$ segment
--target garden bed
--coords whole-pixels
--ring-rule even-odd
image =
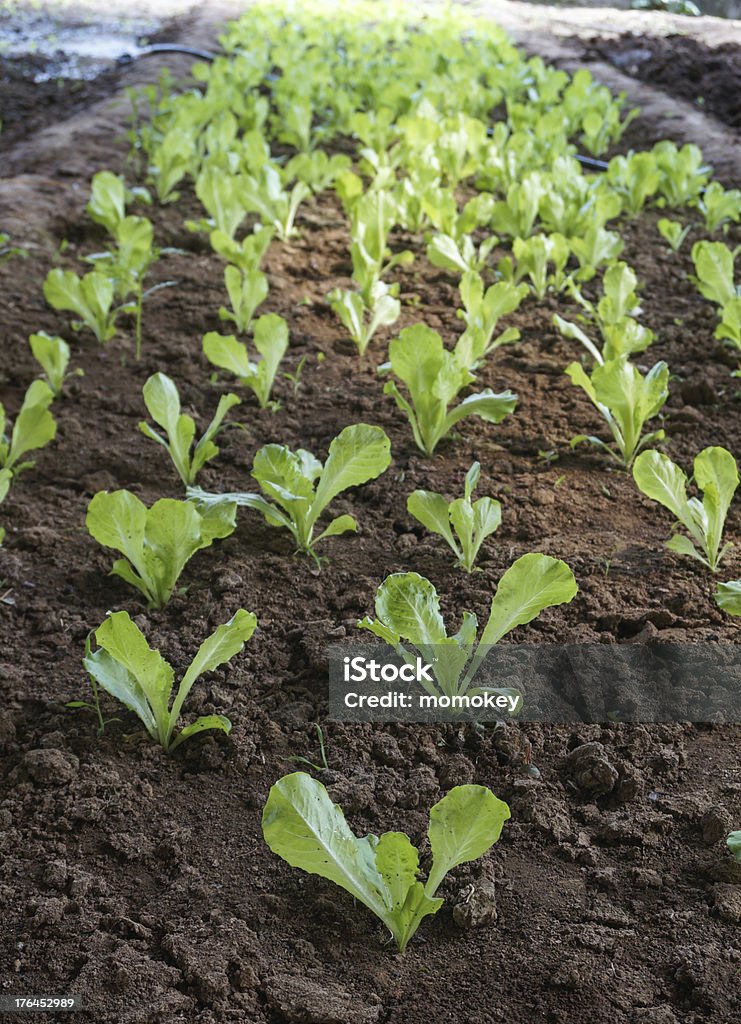
[[[638,493],[630,476],[568,442],[575,433],[601,432],[595,409],[563,373],[575,350],[551,325],[554,311],[572,319],[578,308],[562,296],[526,301],[507,321],[523,339],[497,352],[479,372],[477,386],[518,392],[518,410],[497,427],[469,418],[426,460],[415,448],[408,423],[378,382],[375,356],[400,328],[422,321],[448,339],[460,333],[456,280],[427,262],[421,238],[397,232],[393,247],[414,249],[415,264],[390,276],[400,286],[401,320],[376,338],[361,364],[325,297],[350,283],[349,234],[343,209],[331,192],[312,198],[301,209],[298,240],[271,243],[264,264],[271,290],[263,309],[285,317],[291,333],[287,370],[306,357],[298,389],[278,378],[278,411],[260,410],[248,394],[237,411],[242,426],[220,436],[221,456],[198,479],[207,490],[249,490],[253,453],[266,442],[306,448],[324,458],[330,440],[349,422],[377,423],[390,437],[393,463],[385,475],[337,499],[332,511],[356,515],[360,532],[326,541],[327,566],[293,555],[289,536],[242,509],[235,534],[193,558],[183,577],[186,588],[161,612],[148,612],[121,580],[107,575],[112,559],[85,530],[85,508],[96,491],[126,487],[148,503],[183,493],[165,453],[140,434],[143,382],[160,369],[177,381],[185,407],[203,423],[231,382],[212,385],[200,344],[202,333],[222,330],[223,264],[182,222],[203,213],[189,189],[176,205],[148,209],[159,243],[184,250],[158,264],[157,277],[178,282],[146,303],[142,361],[134,362],[131,323],[104,349],[80,335],[71,364],[84,370],[55,405],[58,438],[1,506],[7,537],[0,551],[0,753],[0,892],[6,936],[0,954],[0,993],[80,995],[94,1024],[249,1021],[258,1024],[491,1024],[498,1021],[731,1024],[741,1012],[741,868],[726,855],[722,840],[741,820],[741,768],[738,726],[467,726],[349,725],[327,722],[327,643],[353,636],[387,573],[414,570],[433,580],[454,629],[467,609],[484,618],[499,577],[518,555],[538,550],[566,560],[579,582],[578,597],[517,631],[518,641],[536,643],[740,642],[739,625],[712,603],[713,581],[702,567],[665,551],[671,516]],[[446,906],[399,958],[370,914],[329,883],[291,870],[263,842],[259,818],[270,786],[302,758],[319,762],[317,723],[321,726],[328,768],[317,773],[358,834],[399,828],[420,841],[431,804],[453,785],[475,782],[489,787],[513,809],[501,840],[483,860],[457,869],[445,883]],[[670,253],[656,230],[660,210],[621,222],[627,260],[641,281],[642,321],[658,335],[644,366],[665,358],[674,376],[664,418],[672,458],[684,466],[707,444],[741,453],[736,359],[714,338],[715,310],[688,281],[691,246]],[[256,612],[260,628],[236,662],[199,683],[190,700],[196,713],[229,715],[233,733],[195,739],[168,758],[125,712],[97,738],[93,714],[64,706],[89,694],[81,659],[86,637],[111,609],[128,608],[150,643],[181,669],[207,634],[241,607]],[[45,198],[29,216],[28,255],[0,266],[5,349],[0,401],[14,413],[37,370],[27,348],[30,332],[61,332],[64,319],[45,304],[40,287],[53,259],[66,266],[105,245],[103,231],[82,214],[90,176],[101,168],[126,172],[122,125],[113,118],[107,131],[69,133],[73,180],[16,181]],[[406,497],[417,486],[457,496],[473,459],[483,466],[479,492],[502,501],[502,526],[482,549],[481,570],[468,576],[453,566],[448,551],[406,513]],[[590,741],[595,768],[611,763],[619,780],[608,792],[575,783],[570,751]],[[631,128],[631,146],[648,149],[658,139],[639,119]],[[735,549],[724,564],[723,579],[741,577],[741,553]],[[741,517],[737,502],[726,525],[727,536],[739,542]]]

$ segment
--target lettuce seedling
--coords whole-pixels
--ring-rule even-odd
[[[391,292],[388,286],[379,280],[375,286],[370,307],[366,307],[361,293],[354,291],[335,289],[328,294],[327,298],[332,309],[348,332],[351,339],[355,344],[361,357],[365,354],[368,345],[378,328],[393,325],[400,315],[401,305],[399,301]]]
[[[676,221],[665,218],[660,218],[657,224],[657,228],[660,234],[674,253],[679,252],[685,240],[692,229],[693,225],[689,223],[684,227],[680,221]]]
[[[0,265],[14,257],[25,257],[28,255],[26,250],[21,247],[10,245],[10,235],[4,232],[0,232]]]
[[[245,236],[241,242],[237,242],[223,231],[218,229],[213,230],[210,235],[210,243],[212,248],[216,253],[243,273],[247,275],[259,270],[263,259],[274,233],[273,227],[257,226],[251,235]]]
[[[94,633],[99,649],[92,651],[88,640],[83,664],[95,685],[100,686],[137,715],[154,741],[160,744],[166,752],[171,753],[185,740],[206,730],[217,729],[228,734],[231,730],[231,721],[222,715],[201,716],[175,734],[183,706],[196,680],[205,673],[213,671],[240,653],[258,625],[254,613],[239,609],[228,622],[220,626],[203,642],[182,678],[175,693],[173,668],[160,653],[149,646],[145,637],[126,611],[112,612]]]
[[[484,291],[484,282],[479,274],[465,273],[460,281],[459,290],[464,309],[457,310],[457,316],[465,321],[466,327],[455,346],[455,353],[460,362],[473,373],[484,359],[502,345],[514,342],[520,338],[520,331],[514,328],[508,328],[494,339],[494,332],[500,318],[517,310],[530,289],[524,283],[517,285],[510,281],[497,282]]]
[[[44,447],[56,437],[56,422],[49,409],[54,397],[53,392],[46,382],[37,379],[27,389],[23,402],[15,420],[10,438],[6,434],[6,419],[4,407],[0,403],[0,470],[5,471],[8,486],[10,477],[14,477],[34,465],[33,461],[19,462],[27,453]]]
[[[165,432],[165,438],[145,422],[139,422],[139,429],[147,437],[162,445],[168,453],[183,483],[187,486],[194,484],[202,467],[218,455],[219,449],[214,442],[224,425],[224,419],[229,410],[241,402],[235,394],[228,394],[221,397],[215,414],[198,442],[194,446],[196,426],[192,417],[181,412],[180,397],[175,383],[164,373],[158,372],[149,378],[143,388],[144,402],[151,417]]]
[[[0,402],[0,504],[6,498],[13,480],[21,473],[34,465],[33,461],[19,461],[26,453],[42,448],[56,437],[56,423],[49,409],[54,396],[46,382],[37,379],[27,389],[24,400],[16,418],[10,437],[6,434],[6,419],[4,407]],[[5,530],[0,527],[0,545],[4,540]]]
[[[268,296],[268,281],[266,275],[257,269],[245,272],[241,271],[236,267],[230,265],[225,268],[224,275],[225,284],[232,310],[222,306],[219,310],[219,319],[235,323],[238,334],[246,334],[250,329],[255,312]]]
[[[215,332],[208,332],[203,339],[203,352],[211,364],[233,374],[256,395],[260,408],[266,408],[271,404],[270,396],[280,362],[288,348],[289,334],[286,322],[280,315],[270,313],[261,316],[254,322],[253,341],[261,359],[255,363],[250,360],[246,345],[232,336],[222,336]]]
[[[713,181],[707,185],[698,202],[698,207],[705,219],[705,228],[710,233],[714,233],[730,221],[738,223],[741,216],[741,192],[737,189],[725,190],[719,182]]]
[[[135,357],[137,361],[141,358],[142,330],[142,309],[144,300],[158,291],[175,285],[174,281],[161,282],[144,291],[145,279],[152,265],[161,255],[179,251],[168,248],[160,249],[154,245],[154,230],[151,221],[144,217],[127,216],[116,227],[116,246],[112,250],[94,254],[88,257],[86,261],[94,263],[97,271],[104,274],[113,281],[115,294],[123,300],[132,299],[119,307],[116,313],[133,313],[135,317]]]
[[[532,291],[538,299],[544,298],[549,288],[559,292],[565,285],[564,271],[570,255],[569,243],[564,236],[557,234],[547,235],[540,234],[532,236],[528,239],[516,238],[513,243],[513,252],[515,260],[514,269],[510,257],[500,261],[498,268],[505,280],[513,280],[517,283],[527,276],[531,284]],[[548,274],[549,263],[553,265],[553,272]]]
[[[592,279],[600,266],[605,263],[610,263],[617,259],[623,251],[624,245],[622,238],[617,232],[610,231],[601,226],[590,224],[580,237],[570,235],[567,240],[572,253],[576,258],[579,264],[579,270],[575,276],[582,281],[588,281]]]
[[[646,202],[658,191],[661,180],[661,174],[654,154],[650,152],[631,152],[626,156],[615,156],[610,160],[606,174],[606,179],[622,200],[624,209],[633,217],[638,216]]]
[[[296,182],[290,192],[283,187],[279,170],[271,165],[264,165],[257,176],[245,176],[242,196],[248,210],[255,212],[259,215],[263,222],[273,227],[280,241],[287,241],[298,233],[295,227],[295,220],[300,204],[311,195],[311,188],[302,181]]]
[[[658,194],[663,197],[670,208],[678,208],[696,204],[698,199],[710,177],[712,168],[704,162],[702,151],[696,144],[688,143],[679,148],[671,140],[663,140],[654,146],[649,156],[653,157],[660,175]]]
[[[458,241],[446,234],[438,234],[433,236],[427,247],[427,258],[433,266],[460,274],[479,274],[486,266],[488,257],[493,249],[498,243],[499,239],[497,235],[491,235],[476,247],[470,234],[462,235]]]
[[[592,435],[577,435],[570,441],[572,448],[584,441],[597,446],[612,459],[625,468],[630,468],[637,454],[645,447],[663,439],[665,435],[663,429],[643,434],[646,423],[660,412],[668,397],[669,368],[665,362],[659,361],[645,376],[625,357],[617,357],[595,367],[590,378],[578,362],[571,363],[565,371],[572,381],[583,389],[609,426],[614,440],[614,446]]]
[[[495,231],[513,238],[527,239],[532,233],[538,216],[539,204],[545,192],[545,185],[541,174],[534,171],[529,174],[520,182],[516,182],[509,186],[505,200],[497,201],[492,208],[491,225]]]
[[[469,396],[448,412],[448,408],[463,388],[475,379],[455,353],[446,350],[438,333],[420,323],[401,331],[399,337],[391,341],[389,348],[390,362],[379,369],[385,373],[389,368],[408,388],[409,400],[402,395],[394,381],[387,381],[383,392],[392,396],[398,406],[408,417],[416,444],[425,455],[432,455],[439,441],[449,434],[454,425],[467,416],[476,415],[488,422],[499,423],[515,408],[517,397],[511,390],[496,394],[490,389]]]
[[[730,833],[727,838],[726,843],[729,850],[736,860],[741,864],[741,830]]]
[[[126,188],[123,178],[108,171],[101,171],[94,175],[91,184],[91,197],[86,207],[86,211],[92,220],[106,228],[109,233],[115,236],[116,229],[126,215]]]
[[[644,351],[654,340],[654,333],[639,323],[632,316],[640,311],[639,299],[636,292],[637,280],[635,273],[626,263],[619,262],[612,265],[603,275],[603,294],[596,305],[585,298],[573,282],[569,284],[568,289],[573,298],[586,310],[587,314],[599,327],[603,342],[601,357],[596,354],[595,347],[579,327],[555,314],[552,320],[563,335],[581,341],[598,362]]]
[[[204,226],[223,233],[229,239],[233,239],[248,211],[248,207],[245,198],[245,180],[243,176],[229,174],[216,166],[208,165],[201,172],[196,181],[196,195],[209,215],[208,221],[189,226],[196,227]]]
[[[269,848],[291,866],[333,881],[365,906],[390,930],[400,953],[404,953],[424,917],[437,913],[444,901],[435,895],[448,872],[457,866],[480,858],[496,843],[510,814],[509,807],[485,787],[471,784],[454,787],[431,808],[428,835],[433,860],[426,884],[418,880],[419,853],[405,833],[395,832],[357,837],[351,830],[340,807],[332,803],[325,787],[305,772],[297,772],[285,776],[272,786],[262,816],[263,835]]]
[[[480,475],[480,463],[474,462],[465,475],[464,496],[450,502],[440,493],[416,489],[407,499],[407,511],[425,527],[445,540],[455,555],[459,565],[467,572],[471,573],[483,541],[497,530],[501,522],[501,503],[489,497],[478,498],[475,502],[471,500],[473,492],[477,487]]]
[[[601,351],[597,346],[576,323],[562,319],[558,314],[554,314],[552,322],[564,337],[579,341],[586,349],[598,364],[625,356],[629,356],[644,351],[654,340],[654,333],[629,316],[625,318],[617,324],[600,324],[603,342]]]
[[[210,507],[227,501],[261,512],[269,525],[289,530],[299,551],[311,556],[320,564],[314,548],[324,538],[358,530],[354,517],[346,513],[337,517],[315,538],[314,531],[319,518],[334,498],[341,492],[376,478],[386,471],[391,461],[389,438],[381,428],[360,423],[346,427],[330,443],[327,461],[323,464],[311,453],[301,448],[294,452],[287,447],[275,444],[266,445],[256,453],[251,474],[269,500],[259,494],[241,493],[214,495],[197,488],[189,488],[188,496]]]
[[[490,193],[482,192],[466,202],[460,212],[455,195],[451,190],[435,186],[430,183],[421,199],[422,209],[432,225],[439,234],[449,237],[459,249],[464,249],[469,254],[473,252],[470,235],[476,228],[488,227],[495,203],[494,197]],[[484,254],[490,250],[490,246],[480,251]]]
[[[317,194],[332,188],[338,176],[351,167],[351,161],[349,157],[343,154],[335,154],[330,157],[324,150],[316,150],[311,153],[306,152],[300,153],[292,158],[285,167],[284,176],[286,181],[297,180],[302,182],[310,188],[313,193]]]
[[[147,190],[143,188],[127,189],[123,178],[108,171],[102,171],[95,174],[92,179],[90,199],[86,206],[86,211],[92,220],[104,227],[112,237],[117,238],[120,226],[126,217],[126,202],[136,199],[150,204],[151,198]]]
[[[474,614],[465,611],[460,631],[449,637],[441,614],[438,594],[430,581],[416,573],[396,573],[387,577],[378,589],[375,601],[376,620],[366,617],[358,623],[359,627],[368,630],[406,659],[415,659],[402,645],[401,640],[408,641],[433,668],[435,682],[419,682],[430,695],[461,696],[470,690],[475,676],[489,649],[517,626],[529,623],[547,608],[570,602],[578,590],[572,571],[564,562],[540,553],[530,553],[518,558],[502,576],[490,606],[490,614],[481,636],[477,642],[478,620]]]
[[[724,305],[720,311],[720,321],[713,335],[718,339],[727,341],[737,348],[741,349],[741,296],[737,296]]]
[[[179,126],[174,126],[163,135],[149,150],[148,180],[153,183],[159,203],[163,205],[178,201],[180,194],[174,190],[190,170],[195,150],[195,140],[192,133]]]
[[[737,288],[734,282],[734,265],[736,253],[722,242],[699,241],[693,246],[691,255],[697,276],[689,277],[705,298],[721,307],[725,307],[741,294],[741,286]]]
[[[70,349],[66,342],[59,336],[52,336],[43,331],[29,336],[29,344],[34,357],[41,367],[54,397],[58,397],[61,393],[65,379],[69,376],[84,376],[84,371],[79,368],[67,373],[70,357]]]
[[[156,501],[149,510],[140,499],[126,489],[112,492],[98,492],[88,505],[86,524],[91,536],[102,545],[121,552],[125,557],[114,561],[111,574],[118,576],[141,592],[151,608],[161,608],[169,601],[184,567],[196,551],[211,545],[214,540],[228,536],[235,528],[236,504],[225,501],[201,511],[190,502],[164,498]]]
[[[378,284],[382,277],[397,265],[407,265],[413,262],[413,254],[407,250],[392,255],[388,247],[388,237],[398,215],[398,209],[391,193],[380,189],[360,196],[354,204],[351,213],[351,232],[352,240],[350,249],[354,278],[367,309],[372,307]]]
[[[665,455],[653,451],[642,453],[635,462],[632,475],[638,487],[645,495],[669,509],[690,537],[677,533],[665,544],[673,552],[693,557],[714,572],[718,570],[719,564],[733,545],[728,543],[721,547],[723,530],[728,510],[739,483],[737,464],[732,454],[722,447],[707,447],[694,458],[694,483],[703,493],[703,498],[687,497],[688,478],[679,466]]]
[[[736,616],[741,616],[741,579],[719,584],[713,596],[715,601],[719,608],[729,614]]]
[[[100,344],[104,344],[115,336],[116,330],[116,318],[120,310],[113,308],[114,296],[114,282],[106,275],[98,271],[89,272],[81,278],[73,272],[56,268],[49,271],[43,285],[43,293],[46,300],[54,309],[74,312],[81,319],[72,322],[73,330],[80,330],[84,325],[91,330]]]

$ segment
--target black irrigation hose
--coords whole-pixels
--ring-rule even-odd
[[[178,44],[155,44],[138,50],[133,54],[123,54],[116,60],[119,65],[128,64],[141,57],[164,53],[179,53],[209,61],[214,61],[219,54],[209,51],[196,49]],[[607,170],[608,164],[604,161],[587,156],[577,155],[576,159],[584,166],[601,171]]]
[[[138,49],[133,53],[126,53],[117,58],[116,63],[120,65],[126,65],[141,57],[165,53],[179,53],[209,61],[215,60],[218,55],[210,51],[196,49],[178,44],[154,44],[149,46]]]

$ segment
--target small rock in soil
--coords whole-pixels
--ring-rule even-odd
[[[374,1024],[380,1017],[381,1005],[362,1005],[359,996],[337,985],[288,974],[277,974],[265,984],[265,988],[268,1004],[288,1024]]]
[[[55,749],[35,749],[27,752],[22,762],[30,779],[38,785],[60,786],[71,782],[76,776],[79,770],[79,760],[75,755]]]
[[[734,924],[741,922],[741,886],[729,884],[716,884],[713,888],[713,896],[715,909],[721,919]]]
[[[732,820],[731,816],[724,808],[718,807],[711,807],[702,816],[700,820],[700,825],[702,832],[703,841],[711,845],[721,840],[731,831],[732,825]]]
[[[444,762],[440,770],[439,776],[441,788],[446,790],[456,786],[470,784],[474,782],[476,771],[474,764],[464,754],[454,754]]]
[[[495,883],[488,880],[483,880],[459,894],[459,900],[453,908],[453,919],[460,928],[466,930],[479,928],[494,924],[497,920],[496,897]]]
[[[604,746],[598,742],[590,742],[577,747],[566,757],[564,764],[566,772],[578,788],[596,795],[604,795],[612,791],[619,777],[617,770],[607,757]]]

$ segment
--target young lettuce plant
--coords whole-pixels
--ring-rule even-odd
[[[631,315],[640,311],[639,300],[636,292],[637,280],[635,273],[626,263],[619,262],[608,268],[603,277],[603,294],[596,305],[586,299],[573,283],[569,285],[570,294],[586,311],[588,317],[599,327],[603,343],[601,356],[596,354],[596,347],[576,324],[562,319],[558,314],[554,314],[553,322],[564,336],[580,341],[598,362],[644,351],[655,340],[653,332],[642,325]]]
[[[475,461],[465,475],[464,496],[450,502],[440,493],[416,489],[407,499],[407,512],[424,526],[444,539],[453,552],[459,564],[466,572],[471,573],[483,541],[497,530],[501,522],[501,503],[489,497],[482,497],[473,502],[471,498],[480,478],[480,464]]]
[[[594,277],[601,265],[617,260],[624,248],[623,240],[617,232],[610,231],[599,225],[590,224],[581,236],[568,235],[568,243],[572,253],[576,258],[579,264],[579,269],[573,277],[581,281],[589,281]]]
[[[734,263],[738,250],[732,250],[723,243],[702,241],[693,245],[692,256],[697,276],[690,277],[705,298],[715,303],[719,308],[720,322],[715,331],[715,338],[728,341],[737,348],[741,348],[741,286],[736,286],[734,280]]]
[[[140,499],[126,489],[112,492],[98,492],[87,506],[86,525],[92,537],[102,545],[122,553],[125,557],[114,561],[111,572],[133,586],[144,595],[150,608],[162,608],[170,599],[185,565],[198,550],[210,546],[214,540],[230,535],[235,528],[236,504],[225,501],[201,511],[190,502],[164,498],[156,501],[149,510]]]
[[[43,370],[48,384],[54,396],[58,397],[61,393],[64,382],[69,376],[84,376],[84,371],[79,368],[67,373],[71,353],[68,344],[59,336],[52,336],[43,331],[29,336],[29,343],[32,354]]]
[[[720,609],[731,615],[737,616],[741,616],[741,580],[736,580],[718,584],[717,589],[713,596],[716,603]]]
[[[271,405],[270,395],[280,363],[288,347],[289,335],[286,321],[277,314],[266,314],[254,321],[253,337],[254,345],[261,358],[257,363],[250,360],[247,347],[233,336],[224,336],[214,332],[207,333],[203,339],[203,350],[206,357],[214,366],[234,374],[243,386],[248,387],[256,395],[260,408],[264,409]]]
[[[139,422],[139,429],[147,437],[162,445],[168,453],[185,487],[195,484],[198,474],[204,465],[218,455],[219,449],[214,442],[224,425],[224,419],[229,410],[240,403],[240,399],[231,393],[221,397],[215,414],[198,442],[194,446],[196,426],[192,417],[181,412],[180,397],[175,383],[164,373],[158,372],[149,378],[143,388],[144,402],[151,417],[165,432],[165,438],[145,422]]]
[[[240,243],[229,237],[223,230],[215,229],[210,233],[210,243],[212,250],[247,276],[260,269],[262,261],[274,234],[273,228],[257,226],[252,234],[245,236]]]
[[[448,234],[438,234],[433,236],[427,247],[426,254],[430,263],[437,268],[448,270],[460,275],[472,273],[479,274],[486,266],[490,254],[499,241],[498,235],[491,235],[477,247],[469,234],[462,235],[458,241]]]
[[[154,245],[154,232],[152,222],[145,217],[127,216],[116,227],[116,245],[112,250],[94,254],[86,259],[95,265],[97,271],[106,275],[114,283],[114,294],[123,300],[129,300],[117,309],[117,313],[133,313],[135,320],[135,357],[137,361],[141,358],[142,330],[142,312],[144,300],[158,291],[172,286],[177,282],[169,281],[159,283],[145,291],[144,282],[151,267],[162,254],[177,251],[170,249],[160,249]]]
[[[122,177],[109,171],[100,171],[92,177],[90,199],[86,206],[86,211],[92,220],[104,227],[113,238],[117,239],[120,226],[126,217],[126,203],[136,199],[150,204],[151,200],[148,190],[141,188],[128,189]]]
[[[289,191],[283,188],[280,171],[275,167],[266,163],[261,169],[257,176],[245,176],[242,194],[247,209],[257,213],[263,221],[274,229],[277,236],[281,241],[288,241],[298,233],[294,223],[300,204],[311,195],[311,188],[302,181],[297,181]]]
[[[388,247],[388,237],[398,215],[398,210],[392,194],[383,190],[369,192],[359,197],[351,209],[351,244],[350,249],[354,278],[367,309],[372,308],[378,284],[382,277],[397,265],[407,266],[413,261],[413,254],[407,250],[392,255]]]
[[[626,318],[618,325],[610,325],[601,327],[603,343],[602,349],[588,337],[578,324],[563,319],[555,313],[552,321],[563,337],[579,341],[586,349],[598,364],[644,351],[654,340],[654,333],[632,318]]]
[[[163,205],[178,201],[180,195],[175,188],[190,171],[194,156],[195,142],[193,134],[176,125],[169,130],[153,144],[149,151],[148,179],[153,185],[159,203]]]
[[[737,189],[725,190],[719,182],[714,181],[708,184],[698,201],[698,208],[704,217],[706,230],[712,234],[731,221],[738,223],[741,216],[741,192]]]
[[[633,477],[639,489],[648,497],[666,507],[690,536],[675,533],[665,546],[673,552],[694,558],[716,573],[721,561],[733,545],[728,543],[721,547],[723,530],[728,510],[739,483],[737,464],[732,454],[722,447],[707,447],[694,458],[694,483],[703,493],[703,498],[687,497],[688,478],[679,466],[666,456],[655,451],[645,452],[638,457],[633,468]]]
[[[658,167],[656,156],[651,152],[641,152],[635,153],[631,151],[627,156],[615,156],[609,163],[606,173],[606,181],[622,199],[623,207],[632,217],[637,217],[645,204],[659,189],[661,181],[661,172]]]
[[[338,176],[351,167],[351,161],[349,157],[343,154],[335,154],[330,157],[324,150],[316,150],[310,154],[306,152],[297,154],[286,164],[284,176],[286,180],[298,180],[307,185],[313,193],[317,194],[332,188]]]
[[[116,332],[116,317],[121,310],[113,308],[115,290],[113,280],[105,274],[98,271],[92,271],[80,277],[72,271],[56,268],[49,271],[43,286],[43,293],[46,300],[53,309],[73,312],[79,317],[79,321],[72,321],[73,330],[80,330],[85,326],[91,330],[100,344],[104,344],[113,338]]]
[[[741,292],[741,287],[737,288],[734,282],[734,264],[737,251],[732,250],[722,242],[699,241],[693,246],[691,254],[697,276],[690,278],[704,297],[722,308],[735,299]]]
[[[357,530],[356,520],[347,514],[334,518],[318,536],[314,536],[315,527],[322,513],[339,493],[378,477],[388,468],[391,460],[389,439],[381,428],[364,424],[356,424],[344,428],[330,444],[327,460],[324,465],[310,452],[300,449],[295,452],[284,446],[273,444],[265,446],[256,453],[251,474],[258,483],[264,495],[245,493],[214,495],[197,488],[189,488],[188,495],[210,508],[226,502],[250,508],[262,513],[268,525],[287,529],[293,537],[298,551],[310,555],[319,566],[320,561],[315,551],[316,544],[325,538]]]
[[[0,264],[1,264],[15,257],[27,257],[27,251],[21,247],[10,245],[11,237],[8,233],[0,232]]]
[[[657,229],[672,251],[676,253],[680,250],[685,240],[692,229],[693,225],[689,223],[684,227],[680,221],[676,221],[665,218],[660,218],[657,224]]]
[[[268,281],[266,275],[257,269],[245,272],[232,265],[225,267],[224,276],[225,284],[232,310],[222,306],[219,310],[219,319],[234,322],[238,334],[246,334],[250,330],[255,312],[268,296]]]
[[[231,721],[222,715],[201,716],[175,733],[184,704],[194,684],[204,673],[213,671],[240,653],[258,625],[254,613],[241,609],[203,642],[182,678],[175,692],[175,671],[158,651],[152,649],[142,633],[126,611],[112,612],[94,633],[99,649],[93,651],[88,637],[83,664],[95,685],[100,686],[138,716],[152,739],[168,753],[172,753],[185,740],[204,731],[216,729],[228,734],[231,730]]]
[[[628,470],[641,449],[663,439],[665,435],[663,429],[643,434],[646,423],[660,412],[668,397],[669,368],[664,361],[657,362],[645,376],[623,356],[598,364],[589,377],[579,362],[572,362],[565,371],[572,381],[583,389],[609,426],[615,443],[610,445],[597,437],[589,435],[577,435],[570,441],[572,448],[584,441],[598,447],[613,460]]]
[[[262,816],[263,835],[269,848],[291,866],[333,881],[365,906],[389,929],[402,955],[425,917],[436,913],[445,901],[435,895],[448,872],[457,866],[480,858],[496,843],[510,814],[509,807],[485,787],[471,784],[454,787],[430,810],[428,835],[433,861],[426,884],[418,880],[419,853],[405,833],[395,832],[357,837],[351,830],[340,807],[332,803],[325,787],[306,773],[297,772],[281,778],[271,789]]]
[[[477,642],[478,620],[474,614],[465,611],[460,631],[449,637],[441,614],[438,594],[430,581],[414,572],[392,574],[385,579],[378,589],[375,602],[376,619],[366,617],[358,623],[359,627],[368,630],[406,659],[414,660],[414,656],[403,647],[402,640],[412,645],[423,659],[434,666],[435,682],[419,682],[431,696],[461,697],[471,690],[474,679],[490,648],[517,626],[529,623],[547,608],[570,602],[578,591],[573,573],[564,562],[540,553],[530,553],[518,558],[502,576],[490,606],[490,614],[481,636]]]
[[[517,310],[530,289],[524,283],[517,285],[510,281],[499,281],[485,290],[483,280],[479,274],[467,273],[462,276],[459,289],[464,309],[457,310],[457,315],[467,326],[455,345],[455,354],[463,365],[473,373],[487,356],[501,346],[519,340],[520,332],[515,328],[508,328],[494,339],[494,334],[499,319]]]
[[[565,237],[557,233],[550,235],[537,234],[527,239],[517,238],[513,241],[514,267],[510,257],[500,260],[498,268],[504,279],[518,283],[526,276],[529,280],[532,291],[538,299],[543,299],[550,288],[558,292],[564,288],[566,280],[564,271],[570,255],[569,243]],[[553,273],[548,272],[549,263],[553,265]]]
[[[463,388],[475,379],[456,354],[446,350],[438,333],[422,324],[418,324],[401,331],[399,337],[391,341],[389,348],[390,362],[379,369],[383,372],[392,371],[408,388],[409,400],[402,395],[394,381],[387,381],[383,392],[392,396],[398,406],[408,417],[416,444],[423,453],[430,457],[441,439],[448,435],[455,424],[467,416],[476,415],[488,422],[499,423],[515,408],[517,397],[511,390],[496,394],[490,389],[468,396],[450,411],[449,407]]]
[[[726,844],[729,850],[736,860],[741,864],[741,830],[730,833],[727,837]]]
[[[217,166],[207,165],[198,176],[196,183],[196,194],[209,216],[208,220],[196,222],[186,222],[186,226],[195,230],[202,228],[220,232],[232,241],[247,213],[248,209],[244,195],[244,176],[227,173]]]
[[[44,381],[36,380],[28,387],[21,407],[16,417],[10,437],[6,433],[6,417],[4,408],[0,402],[0,485],[4,491],[3,498],[7,493],[11,480],[34,465],[33,461],[20,461],[27,453],[44,447],[56,437],[56,422],[49,409],[54,397],[52,390]]]
[[[375,332],[381,327],[394,325],[400,315],[401,305],[398,299],[392,295],[389,287],[379,280],[374,287],[371,306],[367,308],[360,292],[347,290],[335,289],[328,294],[327,298],[332,309],[348,332],[362,359]]]

